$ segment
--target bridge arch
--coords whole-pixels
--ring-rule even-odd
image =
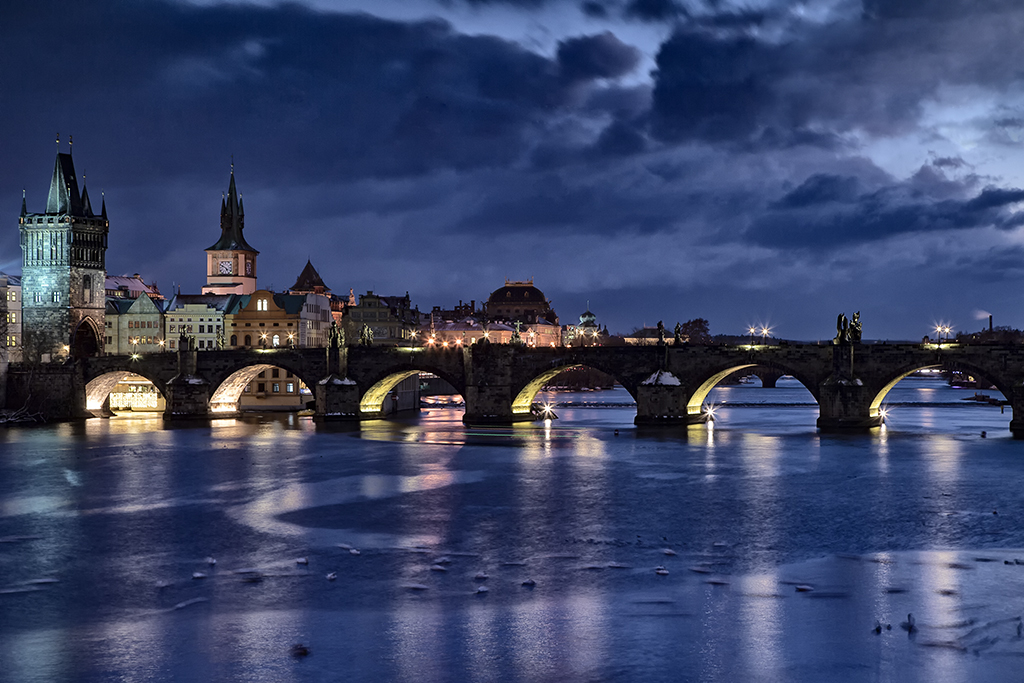
[[[636,381],[622,380],[620,372],[612,371],[605,367],[593,363],[568,362],[557,364],[545,370],[528,381],[516,394],[512,404],[512,415],[523,415],[531,413],[532,405],[537,393],[555,377],[565,371],[577,368],[588,367],[608,375],[623,386],[635,401],[636,397]]]
[[[988,382],[994,386],[1009,400],[1012,396],[1012,385],[1007,385],[999,376],[971,364],[957,361],[953,362],[925,362],[904,366],[884,379],[874,396],[869,406],[869,416],[877,416],[886,396],[899,382],[915,372],[923,369],[936,368],[965,371]]]
[[[316,385],[316,379],[307,377],[304,368],[294,363],[286,356],[270,355],[258,358],[246,358],[241,363],[219,373],[213,378],[210,384],[212,390],[209,402],[210,411],[214,413],[233,412],[238,410],[238,404],[246,386],[258,377],[260,373],[277,368],[290,372],[294,377],[311,389]]]
[[[723,380],[737,371],[756,368],[769,370],[792,376],[811,393],[816,402],[820,402],[817,383],[804,376],[800,372],[773,362],[768,363],[761,361],[756,362],[733,364],[715,369],[697,387],[691,395],[687,404],[687,413],[691,415],[699,415],[702,411],[705,400],[712,390]]]
[[[449,384],[465,399],[465,388],[460,378],[456,378],[442,368],[438,368],[425,363],[405,364],[396,367],[392,366],[386,371],[371,377],[367,383],[370,387],[361,395],[359,409],[361,414],[378,414],[384,411],[384,401],[390,392],[402,381],[420,373],[430,373],[440,378]]]
[[[144,368],[134,368],[130,370],[121,369],[107,371],[92,378],[87,382],[85,390],[86,396],[86,410],[91,411],[101,410],[107,398],[115,387],[126,378],[133,374],[143,377],[154,385],[159,393],[166,399],[166,388],[158,378],[148,376]]]

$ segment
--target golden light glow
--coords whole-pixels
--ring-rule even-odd
[[[161,339],[160,338],[157,342],[160,347],[163,347],[165,344],[165,340]]]

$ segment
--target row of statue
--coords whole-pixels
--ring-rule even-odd
[[[833,344],[837,345],[853,343],[859,343],[862,338],[862,328],[860,318],[860,311],[853,314],[852,320],[848,320],[844,313],[839,314],[837,321],[837,335],[833,340]]]

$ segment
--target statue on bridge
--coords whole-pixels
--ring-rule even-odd
[[[510,343],[516,345],[523,345],[523,340],[521,334],[521,322],[517,321],[514,324],[514,328],[513,333],[510,340]]]
[[[674,340],[673,342],[674,346],[679,346],[683,344],[682,333],[682,327],[681,323],[677,322],[674,329]]]
[[[836,345],[846,344],[850,342],[850,337],[849,322],[845,314],[841,313],[837,319],[837,335],[833,340],[833,344]]]
[[[332,347],[336,346],[341,348],[345,343],[344,330],[337,325],[337,322],[332,320],[331,326],[328,332],[328,346]]]
[[[188,334],[184,331],[182,331],[179,336],[178,345],[179,350],[184,351],[194,351],[196,348],[196,340],[194,336]]]
[[[372,346],[373,342],[373,330],[366,324],[364,324],[361,330],[360,337],[360,345],[365,346]]]
[[[860,313],[858,310],[853,316],[852,321],[849,321],[845,315],[841,313],[837,319],[837,335],[833,340],[833,344],[837,345],[853,343],[860,343],[862,338],[862,325],[860,319]]]
[[[658,339],[657,346],[666,346],[666,330],[663,321],[659,320],[657,324]]]

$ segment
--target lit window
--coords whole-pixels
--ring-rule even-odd
[[[280,393],[280,384],[278,383],[273,383],[272,386],[272,392],[275,393]]]
[[[294,393],[294,383],[288,382],[290,383],[286,383],[286,392],[289,393]]]

